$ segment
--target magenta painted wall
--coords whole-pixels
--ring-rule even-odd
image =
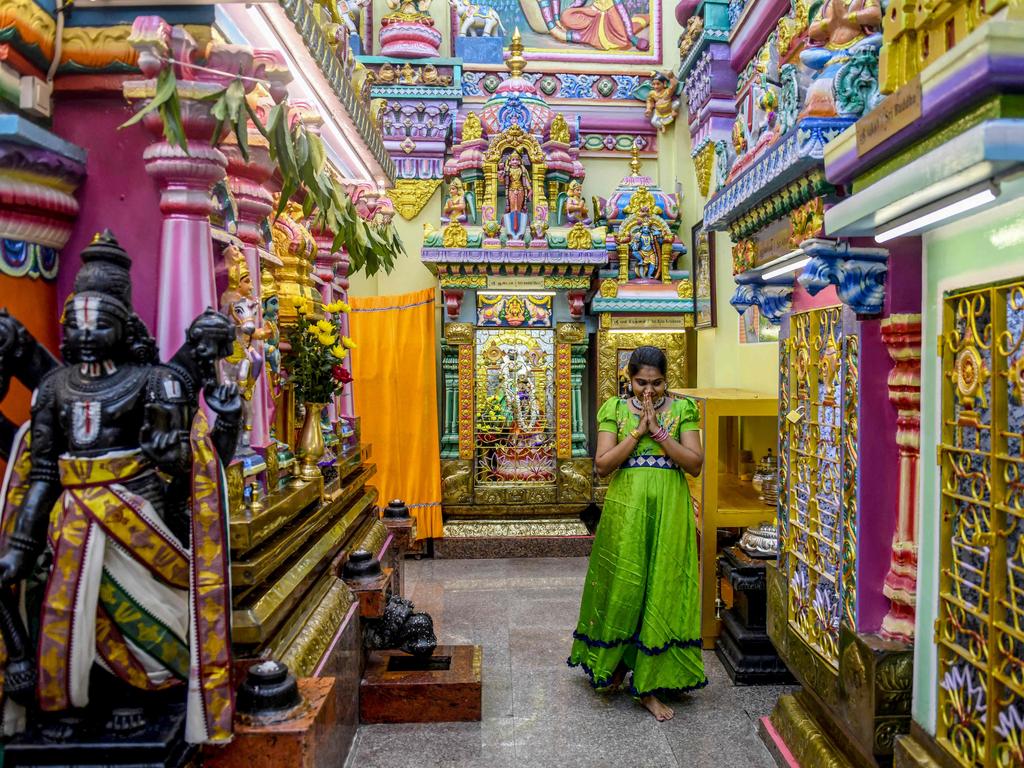
[[[841,304],[834,286],[829,286],[822,290],[816,296],[811,296],[799,283],[795,283],[792,312],[796,313],[825,307],[834,306]]]
[[[81,209],[71,237],[63,251],[58,280],[58,306],[62,306],[73,285],[74,277],[80,264],[78,254],[91,240],[95,233],[109,227],[132,258],[133,305],[136,311],[151,332],[155,332],[158,263],[161,222],[158,191],[155,183],[146,173],[142,158],[143,153],[153,140],[150,135],[140,124],[118,131],[117,127],[131,116],[132,112],[120,92],[105,91],[82,95],[58,93],[55,102],[53,129],[58,135],[88,150],[87,175],[78,193]]]
[[[889,602],[881,590],[890,563],[892,537],[896,527],[898,498],[898,451],[895,441],[897,412],[888,399],[887,379],[893,363],[880,336],[881,319],[870,319],[859,323],[861,345],[860,386],[858,573],[858,631],[862,633],[877,632],[889,608]],[[919,240],[891,249],[886,289],[885,314],[919,312],[921,304],[921,264]]]

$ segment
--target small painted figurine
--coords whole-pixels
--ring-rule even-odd
[[[251,402],[257,381],[262,371],[264,356],[262,340],[266,333],[262,326],[258,328],[260,303],[253,295],[253,287],[249,270],[242,252],[233,245],[224,250],[224,257],[228,264],[229,283],[220,300],[220,311],[232,320],[236,329],[236,339],[231,353],[221,363],[222,376],[239,387],[245,402],[245,429],[242,434],[243,447],[247,444],[247,432],[251,425]]]
[[[64,365],[48,372],[34,393],[30,431],[22,436],[12,456],[13,475],[0,502],[4,515],[0,560],[0,586],[43,584],[41,595],[26,595],[26,604],[41,606],[28,625],[36,629],[34,717],[49,740],[71,739],[81,728],[129,732],[145,726],[154,694],[174,695],[187,704],[185,739],[193,743],[230,740],[233,715],[230,648],[228,558],[221,466],[232,458],[241,422],[241,400],[235,386],[217,384],[216,361],[228,353],[234,334],[227,319],[210,309],[186,330],[186,344],[165,364],[159,364],[155,342],[132,308],[130,259],[108,230],[87,247],[62,317]],[[212,431],[200,406],[200,395],[217,418]],[[0,631],[11,635],[13,626],[6,622]]]
[[[569,183],[565,205],[565,217],[567,222],[572,223],[581,222],[588,223],[588,211],[587,204],[583,197],[582,190],[582,185],[578,180],[574,180]]]
[[[658,240],[651,225],[649,215],[643,215],[640,222],[630,235],[630,254],[635,264],[634,268],[638,279],[658,279],[660,272],[660,257]]]
[[[394,16],[407,20],[430,18],[428,11],[432,0],[386,0],[387,7],[394,12]]]
[[[679,82],[674,73],[655,73],[651,81],[651,89],[645,100],[645,113],[653,126],[661,131],[665,131],[676,119],[679,113],[680,101],[678,96]]]
[[[453,178],[448,185],[448,198],[445,202],[442,214],[442,221],[447,222],[454,221],[465,222],[467,217],[467,207],[466,198],[462,181],[457,178]]]

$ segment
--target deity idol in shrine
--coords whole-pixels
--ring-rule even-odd
[[[574,180],[568,185],[567,196],[565,202],[565,218],[570,223],[581,222],[585,224],[588,223],[588,214],[587,205],[582,193],[582,185],[578,180]]]
[[[630,257],[633,262],[636,276],[641,279],[658,280],[660,273],[661,254],[657,235],[653,229],[649,213],[645,212],[641,216],[640,221],[630,235]]]
[[[186,702],[185,739],[193,743],[230,739],[233,713],[229,643],[230,598],[221,465],[231,460],[241,425],[242,404],[236,386],[217,383],[217,360],[230,352],[235,335],[228,318],[208,309],[186,331],[186,344],[165,364],[159,364],[155,343],[132,308],[130,259],[108,231],[87,247],[62,319],[64,365],[47,372],[34,394],[30,429],[21,431],[11,459],[0,545],[0,586],[23,585],[25,606],[40,606],[27,624],[38,636],[32,638],[4,600],[2,630],[7,647],[37,648],[35,659],[25,659],[4,688],[11,701],[39,710],[33,721],[50,740],[65,741],[84,727],[133,732],[147,723],[147,705],[159,694]],[[199,395],[217,418],[212,430],[199,406]]]

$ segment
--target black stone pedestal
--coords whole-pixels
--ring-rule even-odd
[[[28,729],[15,737],[5,747],[3,757],[4,768],[26,768],[43,765],[48,768],[77,766],[100,767],[131,766],[135,768],[182,768],[193,763],[198,753],[197,747],[184,743],[185,707],[181,704],[149,722],[144,728],[125,736],[112,736],[100,722],[84,724],[80,733],[67,742],[55,742],[47,739],[39,729],[38,723],[30,721]]]
[[[731,547],[722,551],[720,558],[721,575],[729,580],[734,594],[733,607],[722,612],[722,626],[715,650],[734,685],[746,685],[786,684],[796,682],[775,650],[767,634],[766,625],[766,561],[751,557],[738,547]]]

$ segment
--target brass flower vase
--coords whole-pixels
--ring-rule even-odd
[[[305,414],[299,437],[297,454],[301,462],[299,477],[305,481],[311,481],[317,479],[321,476],[318,463],[325,453],[325,445],[321,425],[321,412],[326,406],[321,403],[304,403]]]

